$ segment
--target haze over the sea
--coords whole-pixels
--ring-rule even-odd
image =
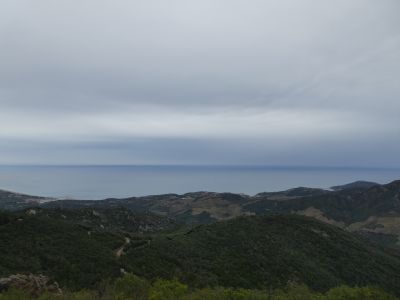
[[[0,170],[0,189],[4,189],[33,195],[92,200],[97,199],[125,197],[172,193],[183,193],[201,191],[243,193],[253,195],[260,192],[271,191],[277,191],[301,186],[321,188],[328,188],[334,185],[345,184],[362,179],[379,183],[387,183],[400,177],[400,169],[321,168],[299,167],[236,166],[28,166],[2,166]]]

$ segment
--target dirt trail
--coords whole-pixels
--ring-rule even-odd
[[[131,238],[125,237],[125,242],[121,247],[116,250],[116,256],[117,258],[121,257],[124,253],[125,247],[130,244],[131,240],[129,239]]]

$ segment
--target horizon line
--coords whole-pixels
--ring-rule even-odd
[[[400,171],[400,167],[371,166],[337,166],[323,165],[319,166],[311,165],[280,165],[258,164],[63,164],[65,163],[59,164],[1,164],[0,162],[0,167],[142,167],[146,168],[157,167],[180,167],[185,168],[189,167],[206,168],[244,168],[275,169],[299,169],[320,170],[324,169],[339,170],[379,170],[396,171]]]

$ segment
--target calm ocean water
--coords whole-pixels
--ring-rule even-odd
[[[8,190],[35,195],[65,198],[88,199],[100,199],[110,197],[124,197],[166,193],[181,193],[197,191],[207,191],[244,193],[252,195],[264,191],[276,191],[301,186],[327,188],[334,185],[343,184],[358,180],[365,180],[386,183],[400,178],[400,170],[376,169],[354,169],[334,168],[246,167],[167,166],[0,166],[0,189]]]

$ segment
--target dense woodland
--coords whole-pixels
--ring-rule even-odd
[[[0,201],[8,204],[0,214],[0,279],[16,274],[41,274],[57,282],[63,292],[63,299],[391,299],[400,296],[400,253],[397,244],[397,220],[399,181],[383,186],[358,187],[332,192],[315,189],[300,188],[274,193],[262,193],[251,198],[244,195],[210,193],[204,192],[181,195],[164,195],[124,199],[111,199],[100,201],[60,201],[37,203],[34,197],[6,192],[0,195]],[[0,299],[28,299],[19,291],[4,287]],[[318,212],[314,218],[297,213],[310,208]],[[52,299],[53,295],[42,295],[40,299]],[[358,228],[362,231],[354,232],[348,228]],[[327,212],[321,220],[320,212]],[[388,237],[393,239],[388,248]]]
[[[65,293],[63,299],[368,299],[369,295],[376,295],[369,299],[395,299],[388,294],[399,295],[400,277],[400,256],[397,251],[383,247],[335,227],[307,217],[292,215],[260,216],[239,217],[231,220],[205,225],[177,225],[171,227],[171,222],[154,222],[154,217],[128,214],[122,207],[116,211],[108,210],[101,213],[69,209],[62,214],[60,210],[38,211],[33,214],[31,210],[11,213],[7,212],[0,213],[0,276],[5,277],[14,274],[43,274],[57,281]],[[142,227],[133,226],[136,230],[127,231],[124,220],[113,223],[115,216],[137,220]],[[17,291],[11,291],[2,294],[1,299],[26,299]],[[143,285],[138,290],[146,290],[140,298],[135,285]],[[96,221],[100,216],[104,222],[105,226]],[[149,233],[138,228],[153,228]],[[340,293],[357,296],[338,297]],[[306,298],[292,298],[300,293]],[[144,226],[147,219],[153,227]],[[55,296],[44,296],[40,299],[50,299]]]

